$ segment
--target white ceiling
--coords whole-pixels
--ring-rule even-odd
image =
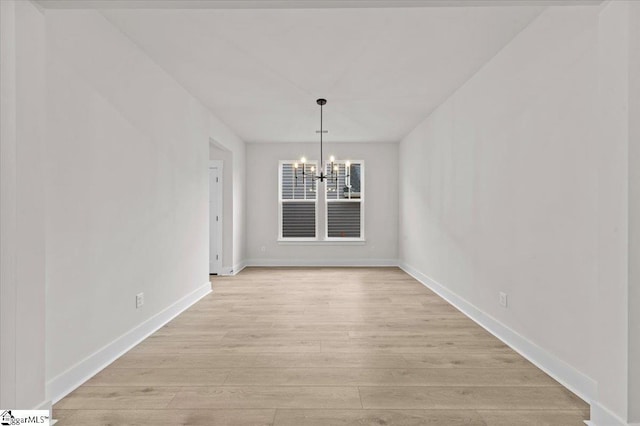
[[[543,10],[544,6],[528,4],[523,6],[391,8],[255,9],[132,9],[102,10],[103,14],[144,50],[181,84],[238,133],[246,142],[317,142],[319,123],[319,108],[314,101],[319,97],[326,97],[325,128],[329,130],[326,140],[332,142],[397,142],[467,80]]]

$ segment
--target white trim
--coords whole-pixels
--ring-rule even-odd
[[[210,175],[212,167],[218,170],[218,176],[217,176],[219,185],[217,193],[217,212],[218,220],[215,224],[216,228],[216,235],[218,251],[218,259],[214,260],[215,266],[215,273],[218,274],[222,273],[222,263],[224,242],[223,239],[223,224],[224,218],[223,211],[224,213],[223,204],[224,183],[223,174],[223,160],[210,160],[208,170]],[[211,211],[209,214],[209,223],[211,227]],[[209,265],[211,262],[211,253],[209,253]],[[209,267],[209,273],[212,274],[211,265]],[[210,194],[210,187],[209,189],[209,196]]]
[[[211,137],[209,137],[209,144],[215,148],[231,153],[233,151],[229,148],[223,143]],[[113,0],[109,0],[107,1],[111,1]]]
[[[223,268],[221,274],[218,275],[220,276],[234,276],[236,275],[243,270],[246,266],[246,265],[245,261],[241,261],[232,267],[229,267]]]
[[[56,403],[104,368],[184,311],[211,292],[211,283],[207,282],[198,288],[147,320],[136,326],[113,341],[49,381],[47,385],[47,393],[53,403]]]
[[[233,270],[234,272],[234,268],[232,267],[223,267],[221,271],[217,276],[230,276],[234,275]]]
[[[37,410],[49,410],[51,413],[52,405],[53,405],[51,400],[46,400],[37,405],[35,408],[32,409]]]
[[[232,275],[236,275],[244,269],[247,265],[246,266],[246,261],[242,261],[235,265],[231,271]]]
[[[246,261],[247,266],[274,267],[285,267],[289,266],[296,267],[304,266],[319,267],[387,267],[398,266],[398,259],[305,259],[250,259]]]
[[[315,238],[301,237],[288,237],[286,238],[280,237],[277,239],[278,243],[288,243],[299,244],[316,243],[324,241]]]
[[[310,239],[302,240],[298,241],[290,239],[278,240],[278,244],[283,245],[315,246],[327,246],[364,245],[366,244],[366,240],[362,239],[357,239],[353,238],[347,239],[334,238],[329,240],[314,240]]]
[[[584,423],[591,426],[637,426],[640,424],[636,423],[632,424],[628,423],[606,408],[599,403],[595,401],[591,403],[591,420]]]
[[[57,423],[57,419],[53,419],[52,405],[53,405],[51,400],[46,400],[37,405],[32,409],[37,410],[47,410],[49,413],[50,425],[52,426]]]
[[[437,294],[496,337],[537,366],[588,403],[592,402],[596,395],[597,383],[592,379],[518,333],[479,309],[439,283],[402,261],[400,268]],[[605,424],[597,426],[610,426]]]
[[[349,237],[343,237],[345,238],[337,237],[328,237],[325,239],[321,241],[324,243],[328,243],[332,244],[337,243],[354,243],[363,244],[366,242],[366,238]],[[361,232],[363,228],[361,225]],[[342,245],[340,244],[334,244],[337,245]]]

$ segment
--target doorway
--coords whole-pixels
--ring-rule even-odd
[[[215,160],[211,160],[209,167],[209,250],[209,274],[217,275],[221,273],[222,257],[222,191],[222,161]]]

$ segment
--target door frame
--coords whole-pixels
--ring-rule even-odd
[[[223,228],[222,224],[224,219],[223,214],[223,194],[224,190],[223,175],[223,160],[209,160],[208,171],[209,175],[207,180],[210,184],[210,175],[212,167],[218,169],[218,176],[219,184],[217,194],[217,212],[214,213],[218,216],[218,221],[213,224],[216,226],[216,236],[218,251],[218,259],[214,259],[216,270],[218,275],[222,275],[223,240]],[[211,218],[212,212],[209,212],[209,227],[211,227],[212,223]],[[209,253],[209,263],[212,263],[212,253]],[[210,196],[211,190],[210,185],[208,185],[208,196]],[[208,236],[211,240],[211,230],[209,228]],[[212,269],[208,267],[210,275]],[[211,241],[209,241],[209,248],[211,245]]]

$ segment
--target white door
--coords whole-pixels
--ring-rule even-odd
[[[210,225],[209,229],[210,235],[210,239],[209,268],[210,274],[219,274],[221,267],[221,210],[221,175],[219,167],[209,167],[209,179],[210,197],[209,201],[210,209]]]

